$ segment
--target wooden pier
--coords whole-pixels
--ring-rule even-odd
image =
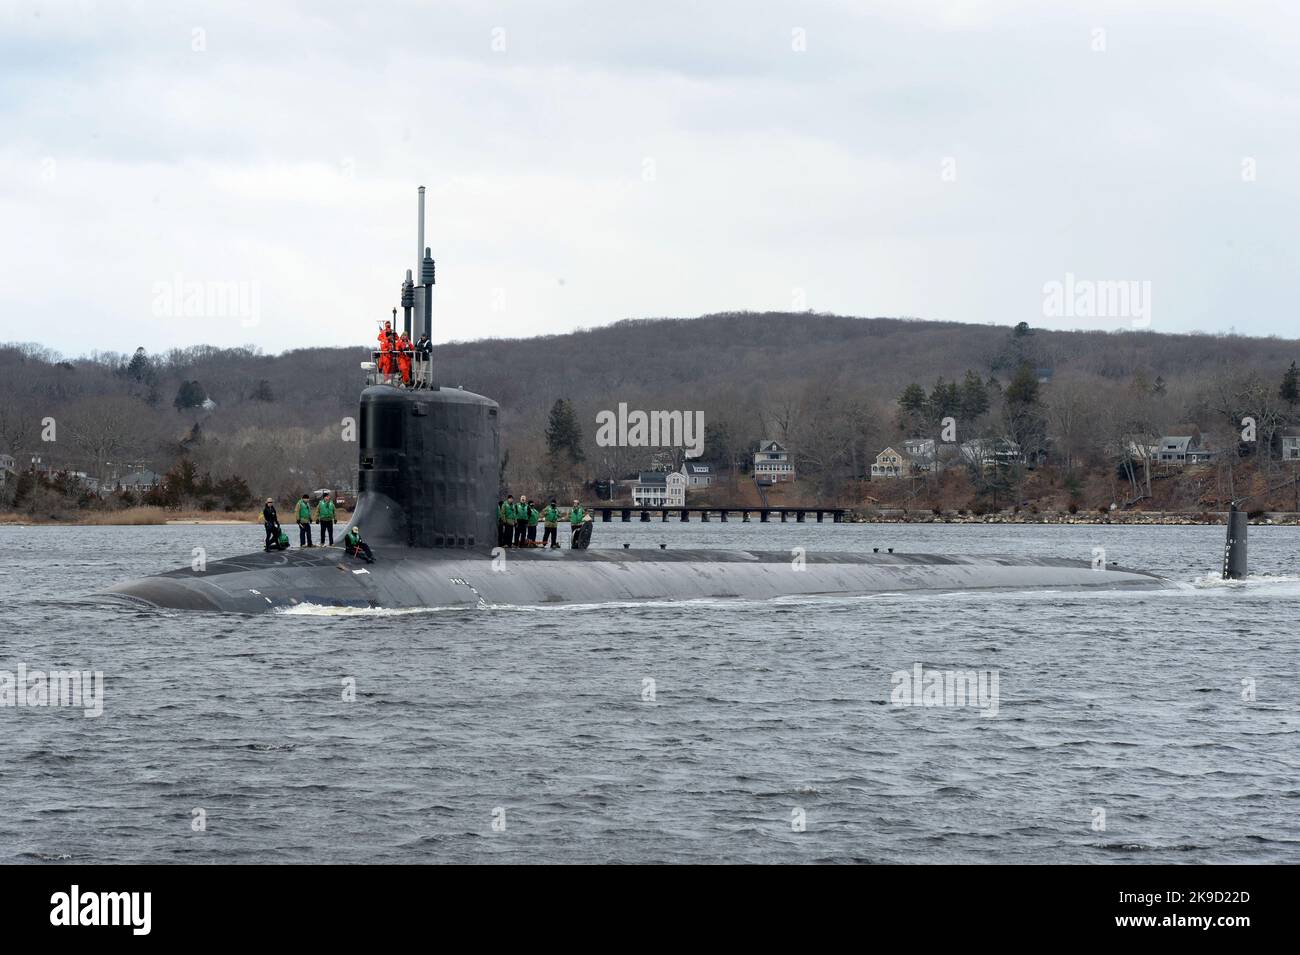
[[[690,522],[690,514],[696,514],[702,522],[709,522],[715,514],[721,522],[727,522],[730,515],[738,515],[741,522],[751,522],[751,515],[758,515],[759,522],[766,523],[776,514],[784,524],[791,516],[796,523],[805,523],[807,515],[815,515],[817,523],[823,523],[826,515],[830,515],[834,523],[841,523],[848,509],[842,508],[803,506],[758,507],[754,506],[657,506],[603,507],[598,506],[587,509],[592,512],[600,511],[602,522],[612,522],[616,513],[620,516],[622,522],[631,522],[635,512],[642,523],[652,521],[651,514],[657,514],[662,522],[668,522],[671,515],[678,515],[680,522]]]

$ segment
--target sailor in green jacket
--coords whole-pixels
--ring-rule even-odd
[[[363,558],[369,563],[374,563],[374,558],[370,548],[361,538],[359,526],[353,525],[345,536],[343,541],[345,553],[350,556]]]
[[[329,491],[325,491],[318,506],[317,513],[319,528],[319,537],[321,546],[333,546],[333,528],[336,510],[334,502]],[[328,544],[325,543],[328,535]]]
[[[515,547],[524,547],[524,538],[528,537],[528,500],[522,493],[519,497],[519,503],[515,503],[515,542]]]
[[[559,515],[556,499],[552,498],[549,505],[542,511],[541,518],[544,524],[544,532],[542,546],[546,546],[548,539],[553,549],[558,549],[557,531]]]
[[[501,510],[501,520],[505,528],[504,541],[504,546],[511,547],[515,535],[516,519],[515,505],[513,495],[508,495],[506,501]]]
[[[569,512],[568,517],[571,528],[571,548],[573,538],[578,532],[583,522],[585,513],[579,501],[575,499]]]
[[[312,514],[308,496],[305,492],[297,502],[296,515],[297,522],[300,532],[300,547],[313,548],[311,529]]]
[[[536,534],[540,513],[535,503],[527,502],[527,540],[530,547],[536,545]]]

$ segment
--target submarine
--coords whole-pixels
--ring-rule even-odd
[[[496,548],[496,509],[500,470],[499,406],[488,397],[438,383],[430,362],[423,362],[410,383],[384,374],[366,362],[367,382],[360,394],[358,422],[358,492],[349,527],[358,526],[376,558],[372,564],[344,554],[343,548],[273,551],[208,561],[201,571],[188,567],[113,586],[106,593],[132,604],[167,610],[253,614],[305,606],[395,609],[517,607],[687,600],[846,597],[908,592],[1050,589],[1124,590],[1170,588],[1175,584],[1153,573],[1083,560],[1027,557],[801,551],[726,549],[603,549],[586,547],[589,531],[568,548]],[[404,330],[430,331],[434,262],[424,242],[424,187],[419,187],[418,284],[409,270],[401,288]]]

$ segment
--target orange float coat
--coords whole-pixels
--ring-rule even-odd
[[[412,351],[412,343],[404,331],[397,340],[397,360],[403,382],[407,384],[411,383]]]

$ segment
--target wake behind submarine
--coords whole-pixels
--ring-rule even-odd
[[[114,586],[107,592],[136,604],[175,610],[257,613],[303,605],[391,609],[566,605],[728,598],[759,600],[783,597],[843,597],[914,591],[1018,590],[1040,588],[1145,589],[1175,586],[1155,574],[1110,566],[1095,568],[1090,561],[1025,557],[803,552],[796,561],[788,551],[704,550],[495,549],[500,450],[497,403],[481,395],[437,384],[428,365],[412,384],[392,383],[375,374],[360,395],[358,496],[350,524],[363,528],[377,562],[364,563],[335,548],[264,552],[208,562],[204,570],[181,569]],[[409,271],[401,289],[405,331],[430,331],[434,263],[423,239],[424,187],[419,188],[419,286]]]

